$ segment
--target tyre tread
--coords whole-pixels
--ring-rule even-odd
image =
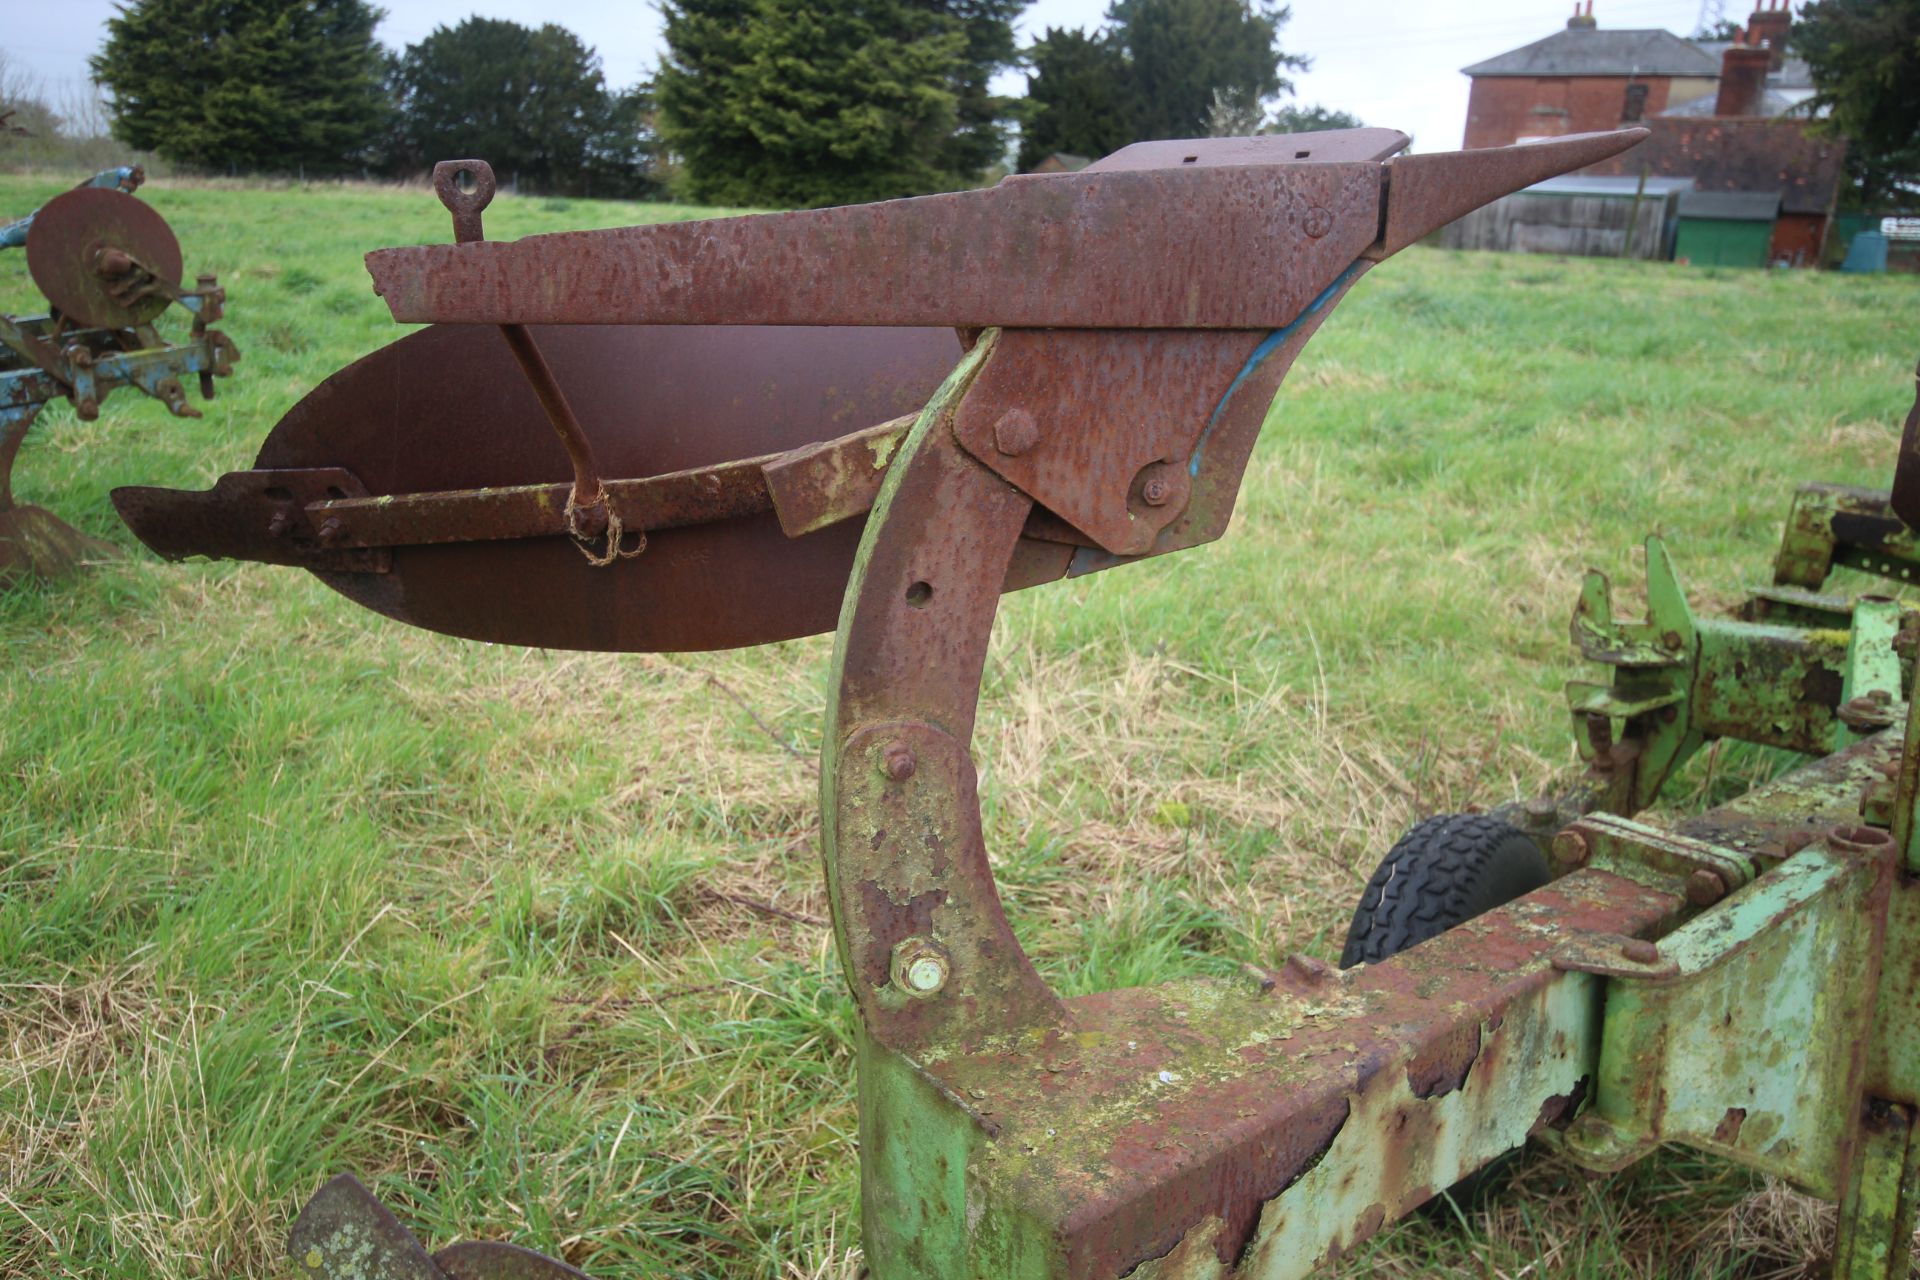
[[[1546,882],[1545,862],[1527,837],[1502,820],[1488,814],[1442,814],[1420,820],[1393,846],[1367,883],[1349,928],[1341,960],[1342,967],[1379,961],[1437,935],[1497,902],[1474,907],[1476,898],[1483,896],[1491,876]],[[1539,863],[1536,876],[1528,858]]]

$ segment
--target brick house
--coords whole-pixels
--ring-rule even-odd
[[[1593,18],[1593,0],[1586,0],[1561,32],[1463,70],[1472,80],[1464,145],[1469,148],[1508,145],[1525,139],[1642,125],[1653,135],[1639,146],[1588,171],[1594,174],[1689,178],[1700,193],[1778,193],[1780,200],[1767,260],[1790,265],[1815,265],[1822,255],[1843,173],[1845,141],[1813,132],[1802,106],[1814,92],[1806,65],[1785,55],[1792,14],[1787,0],[1761,0],[1739,41],[1694,41],[1660,30],[1605,30]]]
[[[1661,30],[1601,30],[1592,15],[1592,0],[1587,0],[1587,8],[1570,18],[1565,29],[1543,39],[1463,69],[1472,81],[1463,147],[1468,149],[1509,145],[1526,139],[1614,129],[1715,94],[1721,60],[1694,42]]]

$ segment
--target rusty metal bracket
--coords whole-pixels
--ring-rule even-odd
[[[375,496],[345,468],[259,469],[224,476],[209,493],[127,487],[122,515],[169,560],[192,554],[293,564],[336,572],[388,572],[391,558],[314,558],[307,553],[580,535],[568,482]],[[864,514],[871,506],[893,454],[913,419],[898,419],[798,450],[637,479],[604,481],[601,500],[627,533],[640,534],[774,512],[789,536],[797,537]],[[255,512],[234,511],[221,536],[188,548],[186,531],[178,526],[187,513],[214,510],[223,502],[253,503],[275,487],[306,495],[298,525],[290,525],[276,505],[262,521]],[[298,540],[300,559],[286,559],[289,534]]]
[[[158,489],[122,489],[115,500],[124,517],[154,552],[171,561],[198,555],[214,558],[239,558],[324,571],[380,574],[391,568],[390,554],[385,548],[346,545],[342,525],[314,519],[316,509],[332,502],[366,498],[366,487],[344,467],[229,472],[204,494]]]

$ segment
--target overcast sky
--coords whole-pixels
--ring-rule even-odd
[[[1313,69],[1297,78],[1297,98],[1354,113],[1368,123],[1413,133],[1420,151],[1457,149],[1464,127],[1467,81],[1458,68],[1548,35],[1563,25],[1572,1],[1548,0],[1295,0],[1292,19],[1282,34],[1284,49],[1313,57]],[[648,76],[661,51],[659,15],[649,0],[389,0],[378,38],[396,48],[473,13],[533,24],[560,21],[599,51],[610,83],[621,87]],[[112,0],[37,0],[6,5],[3,48],[10,61],[40,78],[55,102],[86,83],[86,58],[99,47]],[[1704,15],[1745,19],[1746,0],[1595,0],[1595,17],[1603,28],[1662,27],[1686,36]],[[1037,0],[1018,23],[1024,40],[1049,27],[1090,27],[1098,23],[1108,0]],[[997,85],[1003,93],[1023,93],[1024,76],[1008,72]]]

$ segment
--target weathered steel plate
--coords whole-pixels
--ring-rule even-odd
[[[1205,167],[1315,163],[1381,162],[1399,153],[1411,142],[1409,136],[1397,130],[1367,127],[1298,134],[1145,141],[1131,144],[1093,162],[1078,172],[1095,173],[1188,166]]]
[[[382,249],[367,255],[369,270],[397,320],[546,324],[574,323],[1137,328],[1277,328],[1288,324],[1377,237],[1382,168],[1377,162],[1167,168],[1011,178],[992,188],[835,208],[542,235],[519,240]]]
[[[394,547],[389,574],[319,573],[324,581],[363,606],[411,624],[459,636],[527,646],[608,651],[693,651],[753,645],[833,629],[863,522],[852,520],[791,540],[770,513],[652,532],[641,555],[596,569],[567,537]],[[962,354],[952,329],[861,330],[580,326],[537,330],[538,341],[610,477],[642,477],[772,453],[838,436],[919,410]],[[330,378],[289,412],[262,446],[257,469],[343,467],[375,496],[568,480],[569,462],[499,332],[489,326],[440,326],[392,343]]]
[[[86,327],[122,329],[153,321],[171,302],[165,294],[152,294],[126,306],[113,297],[104,278],[93,269],[94,254],[104,247],[128,254],[169,283],[178,285],[182,275],[182,256],[178,242],[162,216],[136,197],[112,189],[82,188],[58,196],[37,211],[28,234],[26,248],[29,271],[36,286],[62,315]]]

